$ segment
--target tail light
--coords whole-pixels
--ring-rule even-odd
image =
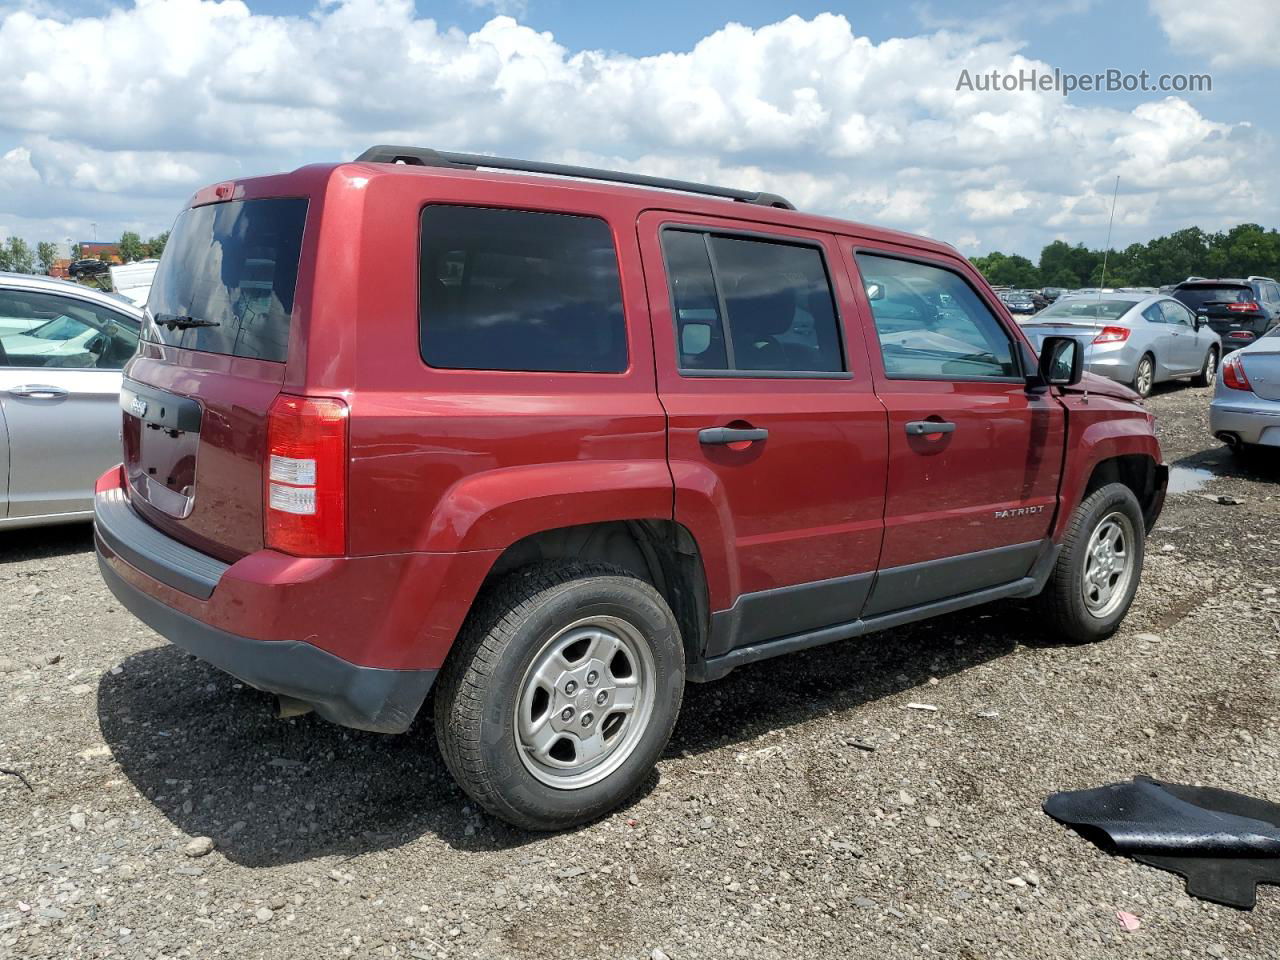
[[[1252,391],[1252,386],[1243,368],[1243,361],[1239,355],[1233,355],[1224,361],[1221,372],[1224,385],[1233,389],[1247,391]]]
[[[347,405],[339,399],[311,398],[281,394],[274,402],[269,413],[267,462],[265,483],[264,538],[267,547],[298,556],[331,556],[346,553]]]
[[[1251,331],[1238,330],[1229,332],[1227,336],[1230,339],[1254,339],[1254,335]]]
[[[1243,302],[1241,303],[1232,303],[1227,306],[1228,311],[1233,312],[1247,313],[1252,312],[1258,312],[1257,304],[1253,302]]]
[[[1131,332],[1129,328],[1117,326],[1105,326],[1092,342],[1095,344],[1114,343],[1123,342],[1127,340]]]

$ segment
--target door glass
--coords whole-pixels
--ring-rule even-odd
[[[684,370],[732,370],[759,373],[841,373],[845,368],[834,301],[821,251],[812,246],[682,230],[665,230],[662,237],[676,321],[680,367]]]
[[[1192,314],[1180,304],[1171,300],[1160,301],[1159,305],[1163,312],[1168,323],[1181,325],[1187,327],[1192,326]]]
[[[721,314],[704,233],[665,230],[662,239],[668,278],[672,293],[681,369],[729,370]]]
[[[1154,303],[1145,308],[1142,312],[1144,319],[1150,323],[1159,324],[1166,324],[1166,319],[1164,313],[1159,303]]]
[[[137,321],[98,305],[68,297],[22,290],[0,290],[0,366],[120,370],[137,349],[140,326]]]
[[[1020,376],[1007,332],[967,282],[955,272],[931,265],[868,254],[855,255],[873,315],[888,378],[895,379],[958,379],[1015,378]]]

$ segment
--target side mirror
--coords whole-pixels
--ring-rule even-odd
[[[1083,349],[1079,341],[1070,337],[1051,336],[1045,337],[1041,345],[1038,364],[1039,382],[1044,385],[1070,386],[1078,383],[1082,380],[1084,359]]]
[[[1205,326],[1207,321],[1202,316],[1196,315],[1193,322],[1195,331],[1200,331]]]

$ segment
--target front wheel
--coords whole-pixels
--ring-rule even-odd
[[[1192,382],[1195,387],[1205,387],[1212,386],[1216,379],[1218,364],[1218,351],[1216,347],[1211,347],[1205,357],[1200,373],[1193,378]]]
[[[655,588],[615,566],[597,563],[541,563],[518,570],[491,588],[477,606],[441,675],[435,710],[437,737],[446,765],[461,787],[486,810],[518,827],[534,830],[564,829],[594,820],[624,802],[648,776],[670,736],[681,704],[685,675],[682,638],[671,610]]]
[[[1136,367],[1131,387],[1142,399],[1149,396],[1154,385],[1154,360],[1150,354],[1145,354],[1140,359]]]
[[[1129,609],[1138,586],[1144,558],[1145,530],[1141,508],[1131,489],[1121,483],[1111,483],[1090,494],[1075,511],[1053,571],[1038,601],[1047,627],[1063,642],[1084,643],[1104,639],[1114,632]]]

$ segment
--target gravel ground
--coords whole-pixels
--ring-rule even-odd
[[[27,777],[0,776],[0,957],[407,957],[688,958],[833,956],[995,958],[1136,956],[1273,958],[1280,954],[1280,888],[1263,887],[1253,913],[1189,900],[1178,877],[1107,855],[1039,811],[1046,794],[1145,775],[1212,784],[1280,801],[1277,660],[1280,655],[1280,602],[1275,587],[1280,528],[1280,464],[1237,467],[1207,434],[1208,391],[1175,386],[1152,397],[1169,463],[1205,472],[1203,489],[1172,495],[1151,541],[1141,593],[1120,633],[1102,645],[1070,649],[1038,643],[1036,625],[1018,604],[990,607],[741,669],[720,683],[691,687],[670,750],[646,788],[626,809],[591,827],[553,836],[522,835],[476,811],[447,777],[427,722],[396,739],[345,731],[312,717],[273,721],[264,698],[165,644],[121,609],[99,581],[86,529],[0,534],[0,764]],[[1140,918],[1134,933],[1119,928],[1117,909]]]

